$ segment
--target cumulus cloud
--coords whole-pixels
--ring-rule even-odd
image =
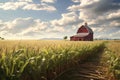
[[[52,20],[46,22],[39,19],[34,19],[30,17],[28,18],[17,18],[11,21],[4,21],[0,20],[0,30],[2,35],[10,35],[8,36],[14,35],[19,36],[17,35],[30,36],[39,36],[52,37],[61,36],[65,35],[65,34],[70,36],[74,34],[81,25],[85,23],[83,22],[88,22],[89,27],[90,27],[93,29],[95,38],[120,38],[118,35],[120,32],[120,10],[120,3],[116,3],[112,0],[71,0],[75,3],[78,3],[72,5],[67,8],[68,12],[64,13],[61,14],[61,18]],[[11,2],[2,3],[0,4],[0,8],[6,10],[14,10],[18,9],[29,10],[41,10],[50,11],[54,11],[57,9],[51,4],[55,3],[56,0],[40,0],[40,4],[36,4],[31,0],[20,0],[16,2],[15,1]]]
[[[47,5],[48,4],[30,4],[23,7],[24,10],[42,10],[51,11],[55,11],[57,9],[55,7]]]
[[[96,17],[101,15],[102,13],[103,15],[108,13],[109,11],[111,13],[119,9],[120,9],[120,3],[114,3],[113,0],[80,0],[80,4],[78,5],[73,5],[68,7],[68,10],[71,11],[80,11],[80,16],[83,16],[83,18],[86,17],[84,18],[92,17]]]
[[[64,33],[65,29],[64,27],[56,26],[52,26],[51,22],[46,22],[39,19],[34,19],[30,17],[26,18],[17,18],[13,20],[9,21],[4,21],[0,20],[0,29],[1,35],[5,37],[5,38],[9,38],[9,39],[13,37],[15,38],[15,37],[19,39],[20,36],[24,37],[26,40],[26,36],[28,38],[32,37],[31,38],[34,36],[34,38],[38,38],[43,37],[43,35],[47,37],[49,37],[51,35],[53,37],[55,37],[56,34],[56,37],[59,33],[59,35],[62,34],[63,31]],[[49,36],[48,34],[49,32]]]
[[[80,22],[79,17],[75,12],[68,12],[70,13],[65,13],[61,15],[62,17],[63,18],[56,20],[58,19],[51,21],[51,22],[53,26],[65,26],[78,24]]]
[[[4,3],[0,3],[0,9],[7,10],[15,10],[28,4],[26,3],[28,2],[8,2]]]
[[[53,6],[48,4],[42,3],[36,4],[32,2],[34,1],[30,0],[20,0],[18,1],[14,1],[10,2],[0,3],[0,9],[7,10],[15,10],[19,9],[26,10],[39,10],[50,11],[54,11],[57,9]]]
[[[120,23],[120,9],[118,10],[117,10],[108,14],[106,18],[108,19],[106,20],[113,21],[119,21]]]
[[[107,12],[112,10],[116,10],[120,8],[120,3],[114,3],[113,0],[77,0],[80,1],[80,4],[79,5],[73,5],[68,7],[68,10],[73,11],[74,9],[78,11],[78,10],[86,9],[92,12],[95,12],[95,13],[104,13],[104,12]],[[74,1],[74,0],[73,0]],[[89,9],[90,9],[90,10]],[[91,10],[92,10],[92,11]]]
[[[24,2],[34,2],[31,0],[19,0],[17,1]]]
[[[55,0],[41,0],[41,2],[50,3],[55,3],[57,1]]]
[[[2,20],[0,23],[0,31],[7,31],[8,33],[15,34],[22,34],[23,35],[29,32],[39,32],[45,29],[48,25],[48,23],[46,22],[44,22],[38,19],[34,19],[30,17],[28,18],[17,18],[12,21],[3,22]]]
[[[92,27],[93,31],[94,29],[95,37],[98,37],[98,34],[100,38],[101,37],[100,35],[105,38],[108,37],[109,37],[116,32],[116,33],[120,31],[120,23],[119,25],[120,19],[120,3],[115,3],[114,0],[71,0],[76,3],[76,2],[80,4],[74,5],[72,5],[67,8],[69,11],[74,12],[79,12],[79,19],[83,20],[84,22],[88,22],[89,26]],[[107,36],[103,36],[103,35],[105,35]],[[114,36],[113,36],[111,37],[116,37]]]
[[[76,3],[80,2],[80,0],[71,0]]]
[[[49,33],[50,32],[56,32],[54,33],[59,32],[64,32],[65,31],[64,27],[58,27],[60,26],[57,27],[49,28],[45,31]]]

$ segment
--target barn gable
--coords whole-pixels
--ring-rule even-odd
[[[86,27],[82,25],[79,29],[78,28],[77,34],[80,33],[88,33],[88,31]]]

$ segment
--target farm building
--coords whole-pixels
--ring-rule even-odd
[[[77,31],[77,34],[73,36],[70,37],[70,40],[73,41],[93,41],[93,33],[92,29],[88,27],[87,23],[84,24],[86,25],[82,25]]]

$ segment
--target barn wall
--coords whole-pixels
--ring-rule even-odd
[[[70,37],[70,41],[93,41],[93,34],[89,34],[88,36],[84,37]]]
[[[93,41],[93,34],[91,32],[89,35],[85,37],[87,41]]]
[[[77,37],[70,37],[70,41],[81,41],[79,39],[81,38]]]

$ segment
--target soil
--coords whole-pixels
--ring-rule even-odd
[[[108,70],[107,57],[106,59],[105,54],[101,54],[105,52],[103,52],[101,53],[97,54],[99,55],[92,56],[90,59],[90,57],[85,61],[79,62],[79,66],[78,64],[76,67],[69,70],[64,73],[54,80],[112,80],[108,75]]]

